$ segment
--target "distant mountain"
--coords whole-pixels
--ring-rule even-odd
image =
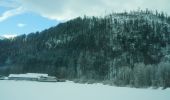
[[[0,36],[0,40],[7,39],[11,39],[16,37],[18,35],[12,34],[8,34]]]
[[[8,39],[11,39],[16,37],[18,35],[14,34],[6,34],[2,36],[6,38]]]
[[[54,75],[59,78],[74,79],[85,82],[90,80],[105,81],[109,82],[110,84],[123,85],[131,85],[136,87],[151,86],[159,86],[170,87],[170,21],[170,17],[163,13],[154,12],[146,10],[147,11],[136,11],[128,13],[127,12],[121,13],[113,13],[104,17],[89,17],[85,16],[84,18],[77,18],[50,28],[45,30],[41,32],[31,33],[32,34],[18,36],[11,40],[7,41],[0,41],[0,66],[12,66],[8,70],[0,72],[5,74],[12,73],[19,73],[34,72],[47,73],[50,75]]]
[[[1,37],[0,35],[0,40],[2,40],[6,38],[2,36]]]

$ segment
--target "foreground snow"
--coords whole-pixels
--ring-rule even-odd
[[[170,89],[164,89],[166,90],[158,89],[150,89],[152,88],[146,89],[140,89],[124,87],[118,87],[110,86],[99,84],[79,84],[67,81],[67,82],[48,83],[44,82],[40,82],[22,81],[16,81],[0,80],[0,99],[3,100],[169,100],[170,98]]]

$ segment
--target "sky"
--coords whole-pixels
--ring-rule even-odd
[[[27,34],[32,32],[41,31],[52,26],[56,26],[58,23],[66,21],[79,16],[85,16],[83,15],[92,16],[102,16],[109,13],[114,12],[130,11],[132,10],[143,9],[143,10],[147,8],[154,11],[155,10],[162,11],[170,15],[170,8],[169,3],[170,5],[170,0],[0,0],[0,35],[5,36],[13,36],[23,34]]]

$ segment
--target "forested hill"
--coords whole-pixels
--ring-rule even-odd
[[[35,72],[42,73],[47,73],[51,75],[54,75],[59,78],[72,79],[87,80],[108,81],[115,84],[120,85],[130,85],[138,87],[147,86],[161,86],[170,87],[170,17],[163,13],[154,12],[146,10],[147,11],[136,11],[128,13],[127,12],[121,13],[113,13],[104,17],[88,17],[84,16],[83,18],[77,18],[50,28],[45,30],[41,32],[31,33],[27,35],[22,35],[12,39],[8,39],[0,40],[0,74],[19,73]]]

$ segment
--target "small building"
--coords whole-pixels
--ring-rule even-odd
[[[46,77],[40,76],[42,77],[38,78],[38,81],[41,82],[57,82],[58,81],[56,77],[50,76]]]
[[[0,75],[0,80],[6,80],[9,79],[5,76]]]
[[[44,74],[34,73],[27,73],[25,74],[10,74],[8,77],[9,80],[22,80],[35,81],[39,81],[37,80],[41,77],[48,77],[48,74]]]
[[[4,80],[4,76],[0,75],[0,80]]]

